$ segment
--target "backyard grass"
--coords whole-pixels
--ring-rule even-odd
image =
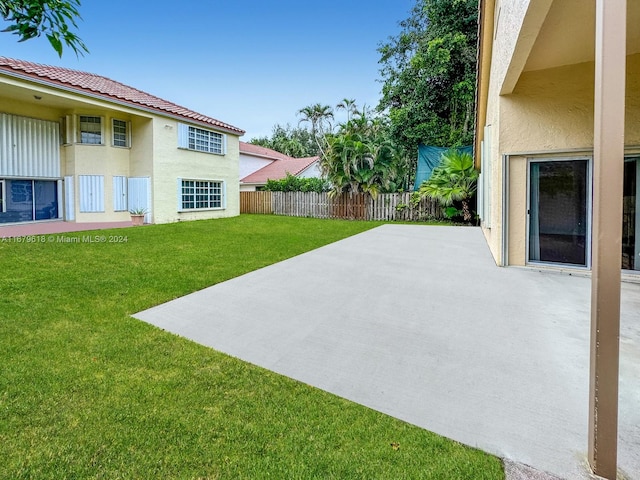
[[[501,460],[319,390],[211,350],[131,318],[130,314],[379,225],[375,223],[245,215],[236,218],[94,232],[81,232],[37,238],[35,243],[0,240],[0,479],[424,479],[504,479]]]

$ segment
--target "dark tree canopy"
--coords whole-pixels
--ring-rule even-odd
[[[473,138],[478,4],[477,0],[417,0],[410,17],[399,24],[403,30],[379,47],[382,80],[383,86],[379,109],[388,113],[393,139],[409,152],[416,152],[420,143],[442,147],[460,146],[470,144]]]
[[[317,143],[312,133],[307,129],[299,127],[293,128],[288,124],[284,126],[277,124],[273,127],[272,135],[269,137],[264,137],[252,138],[249,143],[269,148],[289,156],[298,158],[315,156],[319,154]]]
[[[81,0],[0,0],[0,14],[3,20],[10,25],[1,31],[18,35],[20,42],[45,35],[56,52],[61,56],[65,45],[73,50],[77,56],[89,51],[82,41],[70,28],[77,28],[76,19],[80,18],[79,10]]]

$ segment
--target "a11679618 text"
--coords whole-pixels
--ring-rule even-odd
[[[0,243],[40,244],[45,243],[85,244],[114,243],[128,243],[128,236],[124,235],[78,235],[74,236],[64,235],[33,235],[2,237]]]

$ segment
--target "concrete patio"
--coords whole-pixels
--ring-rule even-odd
[[[458,441],[565,478],[589,478],[586,460],[588,408],[590,311],[590,278],[527,268],[496,268],[479,228],[386,225],[139,313],[135,317],[220,351],[328,391]],[[624,478],[640,480],[640,283],[622,284],[622,313],[619,432],[619,469]]]

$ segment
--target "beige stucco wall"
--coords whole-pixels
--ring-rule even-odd
[[[153,194],[153,222],[158,223],[165,223],[188,220],[221,218],[239,215],[239,136],[227,134],[227,148],[225,156],[193,151],[178,148],[178,121],[158,118],[153,121],[153,146],[154,166],[152,182]],[[224,181],[226,188],[226,208],[222,209],[182,212],[178,211],[178,178]]]
[[[65,175],[73,175],[76,195],[75,208],[75,217],[77,222],[116,221],[126,221],[130,219],[128,212],[114,212],[113,207],[114,197],[113,176],[129,176],[129,160],[130,154],[129,149],[121,148],[115,148],[104,145],[84,145],[76,144],[64,147],[66,160]],[[104,203],[105,211],[101,213],[81,213],[79,207],[79,175],[104,175]]]
[[[114,191],[113,176],[120,176],[129,177],[133,175],[131,166],[141,164],[135,155],[145,156],[143,152],[150,149],[150,138],[146,138],[142,126],[151,121],[143,117],[133,116],[128,113],[111,109],[101,109],[88,106],[84,108],[76,108],[66,111],[65,114],[71,116],[75,131],[79,115],[89,115],[103,117],[103,145],[90,145],[75,143],[67,144],[62,147],[64,163],[63,175],[70,175],[74,176],[75,196],[75,218],[77,222],[114,222],[130,220],[130,214],[126,211],[114,211]],[[79,203],[79,175],[104,175],[104,212],[81,213]],[[112,119],[129,122],[130,130],[131,147],[118,147],[112,146]]]
[[[508,264],[524,266],[526,259],[527,185],[526,158],[531,156],[553,158],[580,157],[589,156],[593,143],[594,62],[588,62],[573,65],[522,73],[512,94],[499,96],[496,89],[491,90],[488,105],[487,124],[492,125],[492,229],[484,229],[491,250],[497,262],[501,262],[502,172],[502,155],[508,155],[509,170]],[[627,94],[625,144],[630,147],[640,145],[640,55],[628,56],[627,77]]]

